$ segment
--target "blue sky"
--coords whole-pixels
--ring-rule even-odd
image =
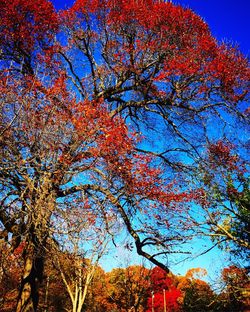
[[[190,8],[204,18],[204,19],[208,24],[214,36],[220,41],[228,41],[239,45],[241,51],[250,57],[250,40],[249,36],[250,24],[250,0],[179,0],[173,2]],[[207,255],[194,259],[192,262],[188,261],[171,268],[175,274],[185,274],[188,268],[197,267],[203,267],[207,269],[211,278],[218,276],[220,271],[229,259],[229,255],[214,250]],[[108,256],[102,263],[102,265],[105,270],[110,270],[113,266],[127,265],[131,260],[132,264],[136,261],[140,262],[139,257],[134,254],[118,248],[114,253],[112,259]],[[72,5],[73,0],[62,1],[58,0],[53,0],[56,9],[61,9]],[[121,258],[125,260],[123,264],[120,260]]]
[[[179,0],[174,2],[186,6],[192,9],[197,13],[204,18],[204,19],[208,24],[213,34],[217,39],[222,40],[226,39],[239,44],[242,52],[250,57],[250,40],[249,36],[250,22],[250,0],[240,0],[236,1],[232,0]]]

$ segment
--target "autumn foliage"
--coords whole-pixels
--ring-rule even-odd
[[[188,270],[185,276],[175,275],[172,273],[167,274],[161,269],[156,267],[152,269],[148,269],[141,265],[131,265],[124,268],[116,268],[107,273],[99,266],[96,267],[93,279],[89,286],[86,298],[84,302],[83,308],[88,312],[96,311],[101,312],[109,311],[122,312],[130,311],[143,312],[147,311],[151,312],[153,307],[155,312],[172,311],[190,312],[195,310],[200,311],[248,311],[249,307],[249,277],[245,269],[234,266],[224,268],[218,277],[215,285],[211,285],[203,280],[207,272],[203,269],[199,268],[195,268]],[[54,312],[66,309],[72,309],[70,297],[61,279],[59,270],[52,264],[51,259],[47,259],[45,267],[45,277],[43,286],[40,290],[40,302],[38,307],[38,311],[45,309]],[[21,275],[21,267],[17,265],[8,268],[2,261],[1,268],[5,270],[1,276],[0,285],[3,294],[0,303],[0,309],[4,312],[11,312],[15,307],[15,303],[18,292],[18,281]],[[61,263],[65,273],[71,275],[73,281],[75,273],[71,264],[74,259],[65,254],[60,255],[65,261]],[[212,287],[217,287],[216,293]],[[85,259],[85,263],[89,262]]]
[[[183,295],[181,291],[177,287],[177,283],[176,277],[172,274],[166,274],[166,272],[159,268],[155,267],[152,271],[150,275],[151,285],[152,292],[148,299],[148,311],[152,311],[152,306],[154,306],[155,311],[157,312],[163,311],[165,304],[166,311],[181,311],[180,299]]]
[[[1,238],[10,244],[10,252],[14,257],[17,250],[21,256],[22,273],[16,311],[37,311],[39,303],[39,288],[44,285],[45,259],[54,252],[61,252],[67,241],[67,252],[74,254],[74,247],[69,238],[80,233],[83,223],[89,236],[82,243],[83,247],[95,246],[99,241],[91,241],[92,233],[108,234],[114,245],[122,230],[128,233],[138,254],[168,273],[169,269],[160,256],[181,252],[182,256],[191,251],[183,249],[192,239],[199,225],[192,212],[194,203],[205,209],[212,202],[205,195],[210,183],[204,183],[204,172],[215,171],[219,166],[230,171],[238,170],[236,163],[239,159],[231,155],[230,147],[220,140],[210,145],[208,156],[204,156],[207,142],[212,142],[211,122],[217,125],[219,131],[228,131],[232,123],[244,121],[246,111],[240,106],[247,97],[249,77],[248,61],[236,48],[217,42],[204,21],[192,11],[170,2],[148,0],[134,1],[117,1],[77,0],[70,8],[57,12],[49,0],[17,0],[10,2],[3,0],[0,4],[1,31],[0,36],[0,168],[0,220]],[[176,283],[164,278],[167,299],[177,311],[181,294]],[[233,239],[235,243],[248,248],[240,234],[239,240]],[[244,178],[243,196],[245,201],[246,171],[241,171]],[[245,216],[247,207],[244,203],[240,216]],[[227,182],[230,200],[233,188]],[[232,178],[238,180],[240,175],[233,173]],[[195,176],[199,176],[199,183],[193,183]],[[222,120],[228,120],[225,126]],[[238,208],[239,203],[233,199]]]

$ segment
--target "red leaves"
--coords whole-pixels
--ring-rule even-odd
[[[220,140],[213,144],[210,144],[209,149],[209,159],[213,167],[220,166],[228,168],[230,170],[232,170],[236,169],[236,164],[238,160],[238,156],[236,155],[232,155],[233,144],[228,143]]]
[[[26,248],[26,242],[24,241],[20,243],[16,249],[15,249],[13,254],[17,257],[20,257],[18,256],[22,255],[23,250]]]
[[[143,94],[149,92],[154,96],[161,98],[166,96],[165,90],[171,89],[171,81],[184,81],[182,91],[206,101],[208,95],[212,97],[213,92],[234,104],[244,99],[248,89],[249,73],[248,61],[234,48],[218,44],[211,34],[207,24],[191,10],[168,2],[145,0],[136,1],[132,0],[124,1],[108,0],[104,1],[94,0],[77,0],[71,9],[61,13],[62,23],[72,29],[72,37],[68,40],[77,46],[82,45],[83,38],[95,47],[98,55],[105,55],[105,61],[100,67],[101,73],[105,76],[111,75],[133,77],[148,76],[149,84],[143,91],[143,87],[147,83],[143,80],[140,90]],[[158,89],[158,81],[169,85],[163,85]],[[102,42],[102,47],[98,46],[98,42]],[[98,28],[91,25],[97,24]]]
[[[231,143],[226,141],[218,140],[218,141],[209,145],[208,150],[208,170],[205,175],[204,180],[205,184],[211,184],[215,183],[216,179],[225,179],[224,183],[219,183],[221,188],[223,184],[224,191],[224,195],[227,194],[228,198],[232,200],[239,199],[244,195],[241,188],[241,183],[243,186],[247,179],[245,174],[247,173],[247,169],[245,161],[239,157],[240,156],[236,153],[235,146]],[[239,181],[236,183],[234,182]]]
[[[182,295],[181,291],[173,286],[173,287],[168,290],[165,294],[166,299],[167,311],[172,312],[182,311],[181,310],[181,308],[179,304],[178,300]]]
[[[106,7],[108,1],[94,0],[77,0],[72,7],[72,11],[75,12],[80,12],[83,14],[95,13],[96,12],[101,9]]]
[[[250,77],[250,71],[248,61],[241,53],[234,48],[223,44],[216,49],[214,58],[208,63],[206,67],[206,71],[212,75],[210,76],[221,81],[221,87],[226,93],[229,97],[231,101],[235,101],[240,100],[245,93],[247,89],[247,85]]]
[[[175,287],[165,291],[165,295],[166,311],[169,312],[176,312],[181,311],[181,308],[178,302],[179,297],[180,299],[181,294],[180,290],[175,288]],[[154,306],[154,311],[156,312],[160,312],[164,311],[164,294],[163,290],[160,292],[154,293],[153,296],[153,302],[151,297],[148,300],[148,307],[147,312],[151,312],[152,310],[152,303]]]
[[[129,154],[133,148],[132,140],[129,136],[128,130],[123,120],[118,117],[114,118],[110,116],[103,99],[97,100],[87,100],[77,103],[72,109],[72,121],[77,132],[80,137],[85,140],[92,143],[89,147],[93,157],[103,157],[107,163],[115,160],[117,161],[121,160]]]
[[[4,47],[8,46],[25,53],[30,53],[34,47],[35,43],[37,42],[43,46],[46,42],[46,41],[52,39],[54,35],[54,31],[58,28],[57,16],[52,4],[46,0],[29,1],[25,0],[18,0],[8,1],[2,0],[0,7],[0,12],[1,23],[4,28],[0,36],[0,44]]]
[[[178,301],[178,300],[182,295],[181,290],[177,289],[175,284],[174,277],[173,278],[167,275],[165,271],[156,266],[151,273],[151,285],[153,292],[153,296],[148,298],[148,311],[152,311],[152,304],[153,304],[155,312],[163,311],[164,305],[164,295],[165,297],[166,308],[168,312],[180,311],[180,307]]]

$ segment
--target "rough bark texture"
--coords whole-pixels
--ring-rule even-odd
[[[38,291],[40,282],[41,284],[43,274],[44,266],[44,255],[39,254],[39,249],[32,244],[24,253],[24,270],[20,289],[19,293],[19,297],[17,305],[16,312],[33,312],[37,311],[38,302],[39,298],[39,294]]]

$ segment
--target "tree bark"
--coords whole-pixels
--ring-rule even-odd
[[[33,312],[37,311],[39,295],[39,285],[42,281],[42,279],[44,268],[44,254],[39,252],[39,248],[35,248],[34,243],[33,245],[28,246],[24,253],[24,269],[17,305],[16,312]]]

